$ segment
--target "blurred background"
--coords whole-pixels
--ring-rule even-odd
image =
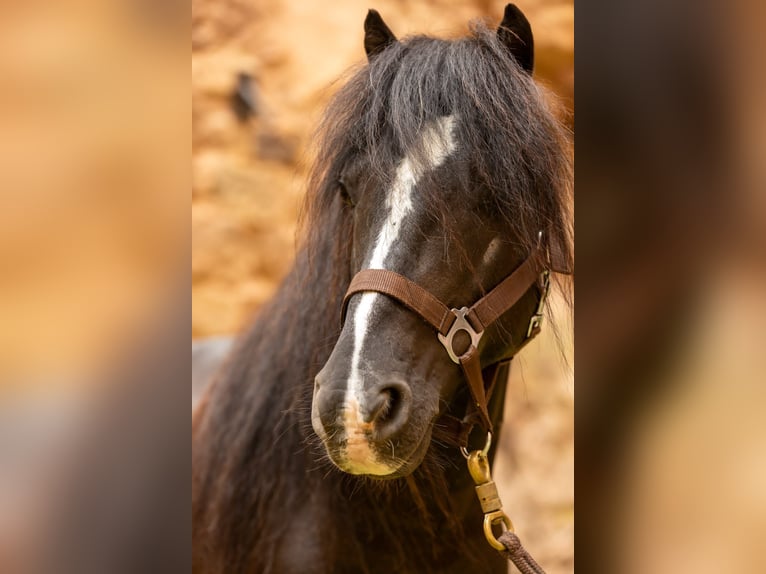
[[[311,159],[308,150],[312,131],[330,97],[343,82],[344,71],[366,62],[363,46],[363,24],[368,8],[376,8],[398,38],[416,33],[456,38],[467,33],[469,20],[482,19],[496,27],[507,2],[482,0],[463,1],[341,0],[327,3],[280,0],[193,0],[192,13],[192,293],[192,335],[195,342],[195,371],[199,387],[217,358],[228,349],[228,337],[244,327],[274,290],[291,265],[295,247],[296,222]],[[509,389],[505,428],[500,442],[502,451],[494,472],[508,512],[527,546],[551,574],[573,572],[573,421],[572,347],[571,323],[562,325],[565,353],[571,360],[567,367],[549,328],[517,359]],[[566,112],[562,120],[573,126],[574,54],[574,14],[571,0],[529,0],[518,3],[531,23],[535,39],[535,77],[560,99]],[[563,324],[568,313],[558,305]]]
[[[575,317],[577,349],[576,488],[578,501],[577,568],[589,573],[765,572],[766,558],[762,549],[766,527],[766,332],[766,182],[764,169],[766,154],[764,3],[746,0],[686,2],[616,0],[608,3],[577,1],[577,159],[576,176],[577,291]]]
[[[177,484],[188,484],[188,433],[189,225],[188,221],[190,116],[188,77],[189,8],[178,3],[125,0],[38,0],[0,3],[0,573],[153,571],[118,565],[140,548],[149,566],[153,551],[138,538],[154,536],[173,513],[153,497],[173,474],[178,452],[185,458]],[[174,428],[182,429],[184,436],[161,460],[150,461],[151,455],[176,440]],[[176,381],[183,381],[182,402],[173,403],[172,392]],[[144,509],[144,518],[129,518],[126,508]],[[163,537],[157,537],[152,548],[168,550]],[[174,336],[183,347],[171,349]],[[187,508],[188,495],[177,488]],[[166,492],[168,504],[177,495]]]

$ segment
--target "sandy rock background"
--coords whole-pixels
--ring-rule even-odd
[[[505,2],[492,1],[400,0],[305,2],[278,0],[192,0],[192,233],[193,339],[237,333],[271,295],[291,264],[295,245],[296,220],[311,159],[307,150],[312,130],[346,70],[364,60],[362,24],[368,8],[376,8],[397,36],[424,33],[446,37],[464,35],[470,20],[479,18],[496,25],[501,18]],[[549,328],[516,362],[509,389],[502,451],[494,472],[508,512],[523,540],[550,574],[573,571],[573,390],[571,366],[566,367]],[[536,77],[562,99],[569,115],[564,121],[573,124],[573,6],[571,0],[528,0],[517,3],[531,21],[536,43]],[[238,116],[231,99],[245,74],[252,95],[253,115]],[[564,354],[571,358],[572,340],[564,336]]]

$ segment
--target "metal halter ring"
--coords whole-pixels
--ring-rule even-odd
[[[492,528],[494,524],[500,524],[503,530],[508,530],[514,532],[514,526],[511,519],[501,510],[486,514],[484,519],[483,526],[485,537],[490,545],[497,550],[502,552],[508,549],[500,542],[494,534]]]
[[[442,335],[441,333],[437,333],[438,338],[447,351],[452,361],[459,364],[461,359],[455,354],[453,347],[453,337],[460,331],[465,331],[470,337],[472,346],[478,349],[478,344],[484,331],[476,332],[466,318],[466,316],[470,310],[467,306],[460,309],[450,309],[456,318],[446,335]]]
[[[485,457],[487,456],[491,446],[492,442],[492,433],[488,431],[486,442],[484,448],[480,451]],[[466,460],[470,457],[470,452],[464,446],[460,446],[460,450]]]

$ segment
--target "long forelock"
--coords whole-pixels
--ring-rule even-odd
[[[450,41],[415,35],[395,43],[373,58],[370,64],[355,69],[329,105],[316,135],[316,160],[310,183],[304,219],[309,246],[323,238],[322,222],[352,217],[337,198],[337,179],[345,163],[364,153],[365,165],[388,189],[395,176],[396,168],[406,154],[417,165],[428,166],[430,150],[423,146],[422,132],[440,118],[450,115],[455,116],[454,135],[463,157],[473,170],[454,168],[447,176],[461,178],[460,187],[470,194],[479,185],[486,189],[493,205],[486,206],[503,218],[504,227],[522,251],[531,251],[541,230],[548,250],[557,255],[557,267],[572,268],[572,232],[569,214],[571,203],[571,148],[566,130],[556,117],[554,100],[518,66],[494,32],[481,23],[473,23],[469,37]],[[441,222],[454,243],[461,244],[450,215],[454,207],[448,204],[435,181],[429,186],[430,173],[425,173],[419,192],[430,213]]]

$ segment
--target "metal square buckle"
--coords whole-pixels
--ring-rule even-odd
[[[470,308],[464,307],[460,309],[450,309],[456,318],[447,334],[443,336],[440,332],[436,334],[447,351],[452,361],[458,364],[460,363],[460,359],[453,350],[453,339],[456,333],[460,331],[466,331],[471,339],[471,345],[478,349],[478,344],[484,331],[477,333],[466,318]]]
[[[542,326],[544,315],[544,306],[550,291],[550,270],[546,269],[541,274],[540,278],[541,284],[541,296],[536,309],[535,314],[531,317],[526,336],[527,339],[531,338]]]

